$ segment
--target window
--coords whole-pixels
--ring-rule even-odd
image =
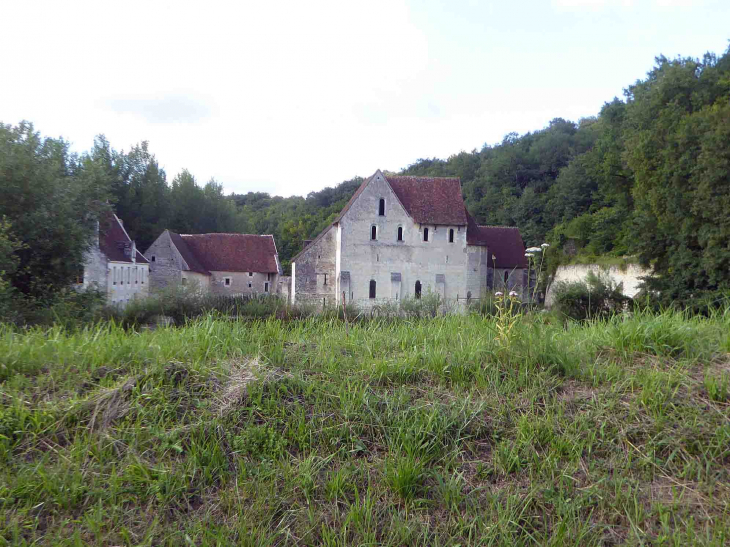
[[[145,272],[146,270],[142,268],[141,271],[140,275],[141,279],[141,284],[144,284],[145,278]]]
[[[428,228],[424,228],[423,233],[423,240],[427,242],[428,240],[429,242],[429,232]]]
[[[420,281],[416,281],[415,286],[415,296],[416,300],[421,298],[422,289],[422,285]]]
[[[449,243],[453,243],[454,241],[454,230],[453,228],[449,230]]]
[[[272,277],[272,273],[267,273],[267,281],[271,281]]]
[[[252,288],[252,284],[250,281],[248,284],[248,288]]]
[[[468,291],[467,294],[467,302],[470,302],[472,297],[472,295],[471,291]]]
[[[138,284],[139,280],[138,278],[139,276],[139,271],[138,267],[135,267],[134,270],[134,280],[135,284]]]
[[[371,225],[371,240],[376,240],[377,238],[377,228],[374,224],[372,227]]]
[[[403,229],[402,227],[398,227],[397,237],[397,241],[403,241]]]
[[[152,255],[151,258],[151,262],[155,262],[156,260],[156,259],[155,255]]]
[[[376,282],[375,280],[371,280],[369,286],[369,298],[371,299],[375,299],[376,297]]]
[[[323,285],[326,286],[327,284],[327,274],[323,274],[324,278],[323,281]]]
[[[248,272],[248,276],[251,277],[253,276],[253,272]]]
[[[113,281],[113,285],[116,285],[117,283],[117,268],[115,267],[113,267],[112,276]]]
[[[231,284],[231,278],[229,277],[225,277],[224,280],[224,286],[230,286]]]
[[[379,216],[385,216],[385,201],[382,197],[379,201]]]
[[[264,292],[269,292],[269,283],[267,282],[265,282],[264,287]]]

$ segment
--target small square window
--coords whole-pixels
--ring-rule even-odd
[[[251,277],[253,276],[253,272],[248,272],[248,276]]]
[[[249,282],[248,284],[248,288],[252,288],[252,283]]]
[[[224,285],[226,286],[230,286],[231,284],[231,278],[229,277],[225,277],[224,280]]]
[[[152,255],[151,258],[151,262],[155,262],[156,260],[156,259],[155,255]]]

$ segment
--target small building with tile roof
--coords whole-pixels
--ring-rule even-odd
[[[97,289],[106,295],[108,303],[123,307],[132,300],[149,296],[149,265],[147,260],[137,248],[135,243],[128,235],[121,220],[113,212],[109,212],[99,220],[95,240],[85,256],[83,274],[77,278],[77,289]]]
[[[323,306],[340,305],[343,298],[364,307],[411,298],[419,298],[428,293],[438,294],[445,305],[480,298],[499,290],[516,290],[524,298],[529,297],[528,268],[523,241],[516,227],[479,226],[465,208],[459,178],[391,175],[379,171],[364,181],[331,225],[305,246],[292,260],[292,302],[309,302]]]
[[[173,284],[191,285],[195,282],[200,288],[219,294],[231,295],[252,294],[270,294],[279,292],[281,286],[278,282],[282,272],[273,235],[256,235],[232,233],[178,234],[166,229],[144,254],[150,262],[151,288],[160,288]]]

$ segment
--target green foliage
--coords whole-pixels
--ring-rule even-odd
[[[48,299],[57,291],[69,286],[82,267],[83,256],[94,235],[98,216],[106,207],[105,202],[109,195],[108,185],[98,175],[95,163],[90,156],[76,156],[69,153],[69,144],[62,139],[42,138],[30,124],[24,122],[15,127],[0,123],[0,218],[4,219],[0,237],[0,266],[13,287],[24,295],[39,299]]]
[[[558,282],[554,290],[555,304],[559,312],[575,320],[581,320],[601,318],[622,310],[625,305],[631,302],[630,298],[623,295],[621,283],[616,284],[610,276],[598,274],[590,271],[587,276],[585,281],[571,282]]]
[[[280,545],[467,545],[478,543],[521,545],[680,544],[725,545],[730,527],[727,457],[730,440],[727,355],[730,307],[706,317],[677,312],[618,314],[603,320],[563,323],[544,314],[526,313],[509,348],[497,347],[495,319],[474,315],[363,321],[349,325],[320,316],[299,321],[233,321],[210,314],[176,328],[130,331],[109,323],[76,330],[0,327],[2,395],[0,401],[0,544]]]

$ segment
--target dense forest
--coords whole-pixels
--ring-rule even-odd
[[[722,57],[707,53],[702,59],[659,57],[649,74],[626,89],[624,98],[605,103],[597,116],[574,122],[558,118],[542,129],[522,135],[510,133],[500,143],[441,159],[420,159],[404,170],[404,174],[460,176],[467,207],[481,224],[518,225],[528,246],[549,241],[562,261],[567,242],[581,257],[630,255],[659,274],[652,284],[666,302],[681,301],[730,290],[730,48]],[[227,195],[215,179],[203,184],[185,169],[170,181],[145,141],[126,152],[115,150],[102,135],[86,154],[72,154],[64,139],[43,138],[30,123],[0,126],[0,298],[12,292],[43,299],[69,283],[78,270],[98,214],[107,207],[113,207],[140,248],[144,249],[166,228],[182,233],[227,232],[274,234],[284,267],[303,245],[332,221],[362,181],[359,177],[302,197],[283,198],[255,192]]]

